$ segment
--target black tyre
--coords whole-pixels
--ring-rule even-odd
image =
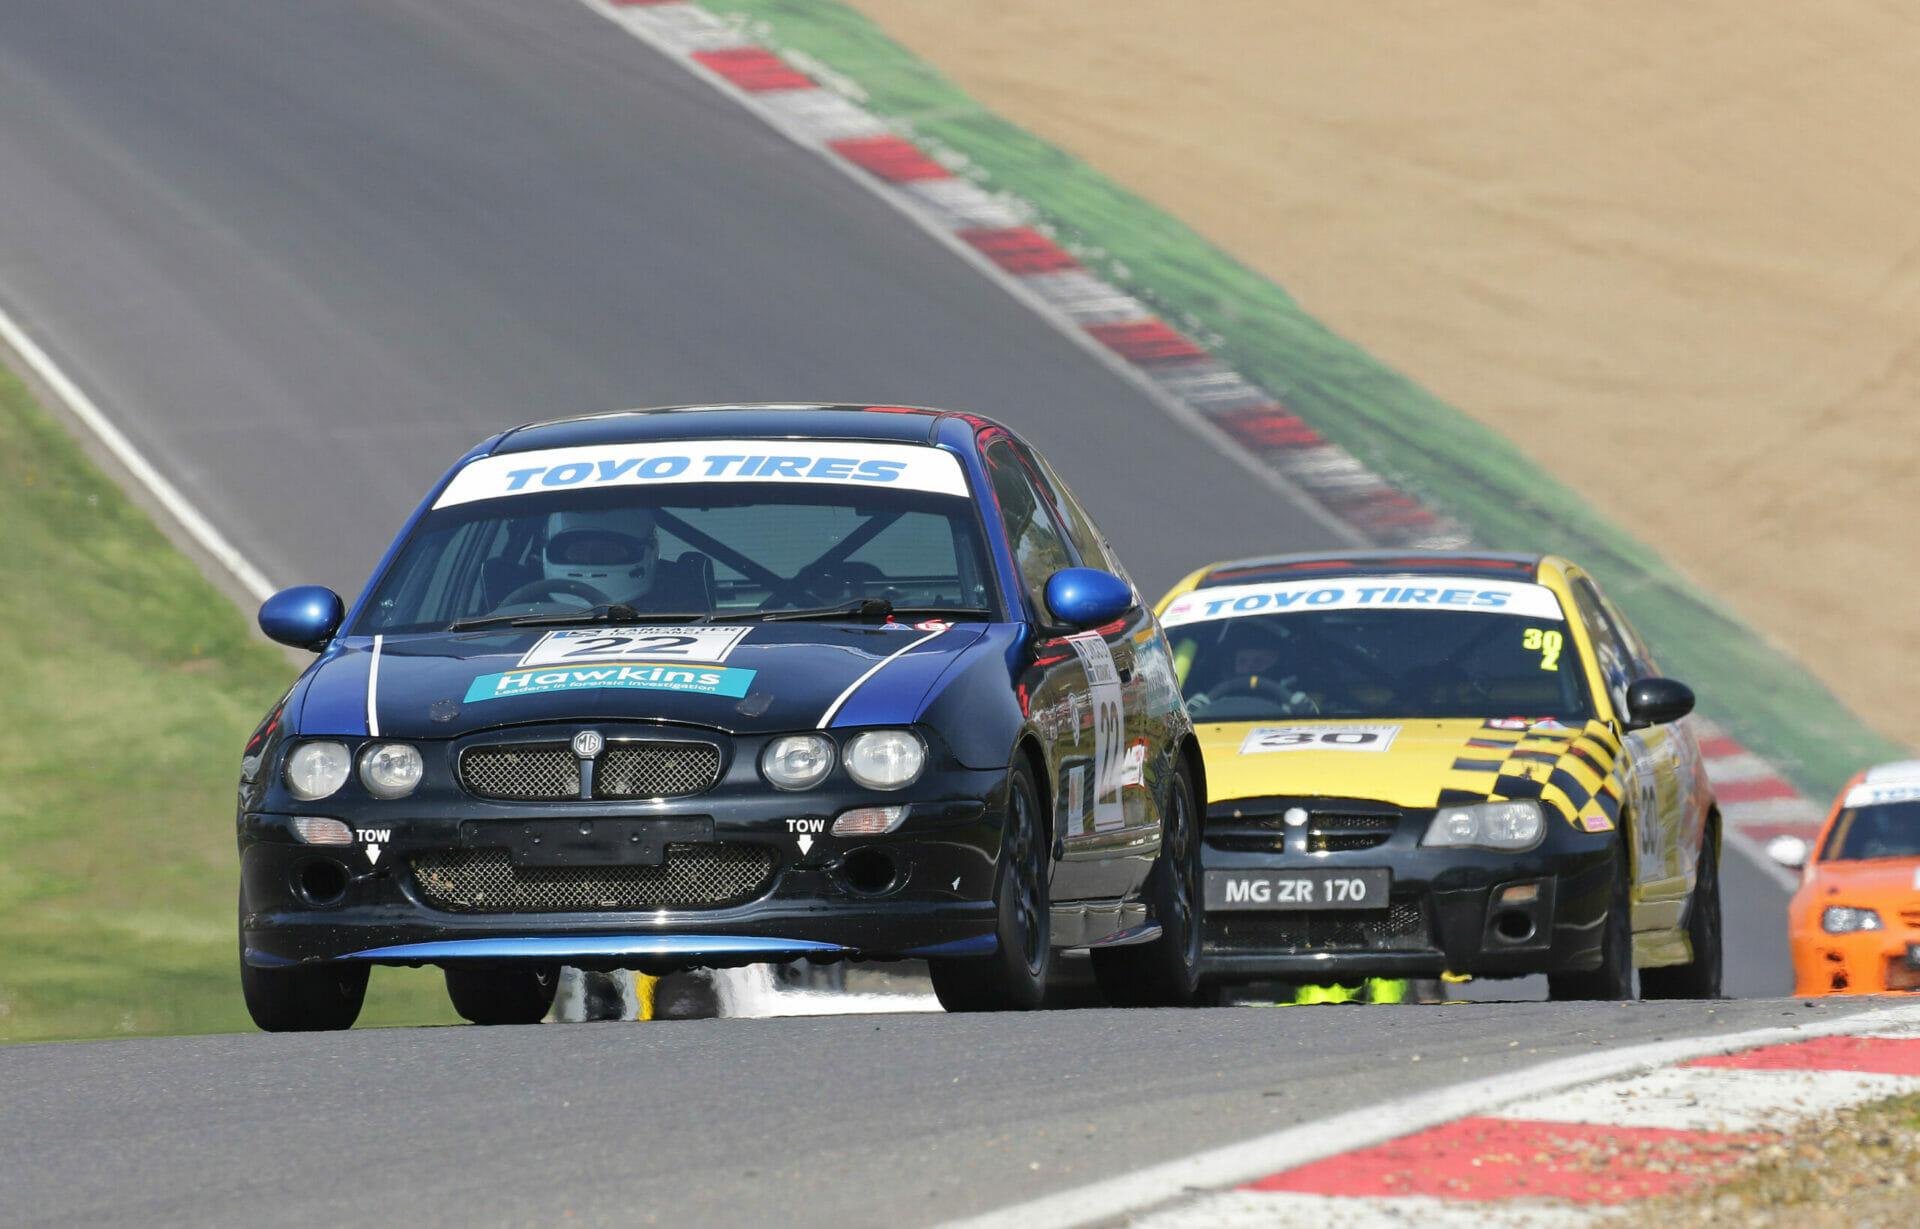
[[[551,1009],[558,986],[559,970],[557,966],[526,968],[474,968],[453,966],[444,968],[445,981],[453,1007],[465,1019],[477,1025],[510,1025],[539,1023]]]
[[[1582,1000],[1620,1001],[1634,999],[1633,937],[1632,933],[1628,858],[1623,846],[1616,846],[1613,860],[1610,904],[1604,927],[1601,958],[1598,966],[1591,971],[1549,975],[1549,998],[1555,1001]]]
[[[330,1031],[351,1028],[361,1010],[371,969],[365,964],[331,964],[264,969],[249,965],[241,960],[241,985],[248,1012],[259,1029],[271,1032]]]
[[[1022,757],[1011,769],[996,887],[998,949],[992,956],[929,961],[929,972],[935,993],[945,1010],[952,1012],[1031,1010],[1043,1005],[1054,957],[1050,941],[1049,850],[1039,798],[1030,769]]]
[[[1708,830],[1697,863],[1696,884],[1689,907],[1687,930],[1694,957],[1689,964],[1645,969],[1640,972],[1641,996],[1650,999],[1709,999],[1721,997],[1723,967],[1721,902],[1716,831]]]
[[[1149,943],[1113,948],[1096,948],[1090,953],[1095,976],[1106,999],[1115,1006],[1187,1006],[1195,1001],[1199,980],[1202,893],[1201,848],[1198,819],[1192,788],[1183,765],[1175,776],[1164,824],[1162,850],[1147,882],[1147,894],[1154,918],[1162,927],[1161,937]]]

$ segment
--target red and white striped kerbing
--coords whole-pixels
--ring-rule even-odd
[[[1714,1185],[1737,1174],[1738,1161],[1813,1115],[1920,1088],[1920,1007],[1899,1006],[1794,1026],[1603,1049],[1405,1095],[951,1223],[946,1229],[1023,1229],[1120,1223],[1140,1229],[1247,1229],[1262,1227],[1552,1226],[1593,1224],[1644,1197]],[[1412,1061],[1415,1055],[1388,1054],[1384,1062]]]
[[[1511,1103],[1496,1113],[1462,1118],[1388,1142],[1315,1161],[1131,1222],[1142,1229],[1182,1229],[1236,1225],[1584,1224],[1598,1219],[1597,1210],[1723,1182],[1739,1174],[1738,1161],[1805,1119],[1875,1099],[1920,1091],[1920,1036],[1837,1035],[1711,1056]]]
[[[1468,529],[1393,486],[1313,428],[1272,394],[1249,381],[1139,300],[1101,278],[1036,226],[1033,207],[954,172],[964,160],[927,147],[860,104],[857,84],[756,43],[740,25],[683,0],[582,0],[590,7],[732,96],[797,143],[819,153],[982,270],[1050,324],[1142,389],[1157,404],[1355,546],[1461,547],[1473,544]],[[1755,844],[1785,831],[1809,836],[1821,813],[1765,762],[1701,720],[1706,767],[1719,795],[1727,835],[1787,887],[1793,876],[1765,860]]]

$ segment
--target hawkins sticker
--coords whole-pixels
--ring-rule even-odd
[[[691,666],[656,664],[514,670],[475,678],[466,695],[464,703],[538,693],[605,688],[688,692],[738,698],[745,696],[757,671],[719,666]]]

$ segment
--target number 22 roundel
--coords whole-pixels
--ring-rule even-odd
[[[670,626],[566,629],[550,632],[537,642],[517,664],[521,667],[575,665],[588,662],[641,662],[684,661],[710,663],[722,663],[752,629],[744,627]]]
[[[1095,831],[1108,831],[1125,826],[1121,795],[1124,766],[1124,715],[1121,685],[1108,643],[1097,633],[1084,633],[1067,638],[1085,667],[1093,719],[1094,745],[1094,778],[1092,824]]]

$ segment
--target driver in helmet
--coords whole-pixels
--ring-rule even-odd
[[[603,603],[623,604],[643,612],[685,611],[704,614],[708,606],[704,595],[694,598],[670,592],[661,583],[658,527],[652,514],[642,508],[589,511],[566,511],[550,514],[542,557],[543,573],[551,596],[588,605]]]

